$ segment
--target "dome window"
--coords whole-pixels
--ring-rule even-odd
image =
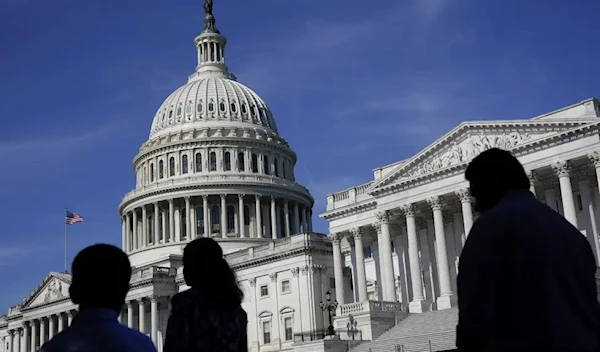
[[[177,116],[180,116],[182,112],[182,108],[180,107],[178,107],[177,112]]]
[[[154,165],[153,163],[150,163],[150,182],[154,182],[154,178],[155,174]]]
[[[245,153],[241,152],[238,155],[238,170],[241,171],[245,171],[245,161],[244,154]]]
[[[231,171],[231,156],[230,152],[225,152],[224,155],[224,171]]]
[[[252,158],[251,162],[252,170],[253,173],[258,173],[258,158],[257,154],[252,154]]]
[[[208,105],[208,110],[211,112],[215,111],[214,110],[214,103],[210,102]]]
[[[173,114],[173,112],[171,109],[169,112],[169,118],[172,118]]]
[[[190,115],[192,112],[192,107],[189,103],[186,107],[186,114]]]
[[[219,106],[221,112],[225,112],[226,108],[225,103],[221,102]]]
[[[231,103],[231,104],[230,108],[233,113],[235,113],[237,111],[237,107],[236,107],[235,103]]]
[[[247,107],[245,103],[243,103],[241,107],[241,110],[243,114],[247,114]]]
[[[202,113],[203,109],[202,102],[199,102],[197,105],[197,111],[198,113]]]
[[[183,155],[181,160],[182,174],[187,174],[188,172],[188,157],[187,155]]]
[[[175,161],[174,157],[171,157],[169,160],[169,176],[175,176]]]
[[[251,106],[251,114],[253,117],[256,116],[256,108],[253,104],[253,106]]]
[[[263,168],[264,172],[266,175],[270,175],[270,165],[268,156],[264,155],[263,158]]]
[[[162,118],[162,122],[166,121],[165,120],[166,115],[167,114],[163,113]]]
[[[209,161],[210,171],[217,171],[217,159],[216,154],[215,152],[211,152],[209,156]]]
[[[161,160],[159,162],[159,170],[158,168],[159,174],[159,179],[163,179],[164,177],[164,162],[165,161]]]
[[[201,153],[197,153],[195,157],[195,171],[197,172],[201,172],[202,170],[202,157]]]

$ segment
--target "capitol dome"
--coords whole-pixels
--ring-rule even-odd
[[[158,109],[153,119],[148,140],[142,146],[133,161],[137,187],[124,196],[119,208],[122,219],[123,248],[129,255],[132,265],[170,265],[170,256],[181,254],[182,246],[196,237],[211,237],[219,241],[224,252],[228,253],[281,238],[312,231],[312,208],[314,201],[307,189],[296,182],[294,170],[297,158],[285,139],[280,136],[272,113],[263,100],[249,88],[238,82],[225,64],[225,47],[228,40],[217,30],[212,13],[206,13],[204,30],[194,40],[197,50],[198,64],[186,83],[168,96]]]

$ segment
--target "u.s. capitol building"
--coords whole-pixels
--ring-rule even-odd
[[[595,98],[530,119],[463,123],[413,157],[374,170],[374,181],[327,196],[327,211],[320,215],[329,222],[330,237],[312,233],[313,199],[307,189],[296,182],[294,174],[296,155],[278,131],[274,118],[264,101],[252,90],[238,82],[225,64],[226,38],[217,30],[211,5],[206,5],[205,29],[194,39],[199,63],[185,84],[173,92],[160,106],[151,124],[150,135],[133,160],[136,177],[135,189],[125,195],[119,206],[122,223],[122,245],[133,266],[131,288],[119,321],[150,336],[161,352],[168,318],[168,301],[175,293],[186,289],[181,270],[182,249],[191,239],[206,235],[219,241],[231,266],[235,269],[244,297],[243,307],[248,314],[248,342],[250,351],[378,351],[439,351],[453,349],[456,319],[456,281],[458,257],[475,217],[463,174],[467,164],[478,153],[493,146],[511,150],[524,164],[533,180],[531,192],[576,225],[589,240],[596,257],[600,251],[598,236],[600,194],[597,187],[600,167],[600,105]],[[70,324],[78,308],[68,300],[69,273],[52,272],[19,304],[9,308],[7,315],[0,317],[0,352],[32,352]],[[328,291],[338,303],[334,320],[337,337],[324,339],[322,333],[330,324],[320,305]]]

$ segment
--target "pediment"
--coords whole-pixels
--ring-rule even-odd
[[[540,141],[545,139],[591,123],[591,121],[552,121],[554,122],[525,120],[526,121],[507,121],[473,122],[461,124],[454,129],[390,172],[383,178],[371,185],[367,191],[369,193],[374,192],[389,185],[437,172],[449,168],[467,163],[483,151],[494,147],[509,150],[536,141]]]
[[[41,283],[23,302],[23,308],[30,308],[62,300],[69,297],[69,288],[71,281],[71,276],[68,274],[52,272]]]

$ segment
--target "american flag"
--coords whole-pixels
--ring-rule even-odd
[[[69,211],[66,211],[66,224],[69,225],[79,222],[83,222],[85,220],[79,214],[73,213]]]

